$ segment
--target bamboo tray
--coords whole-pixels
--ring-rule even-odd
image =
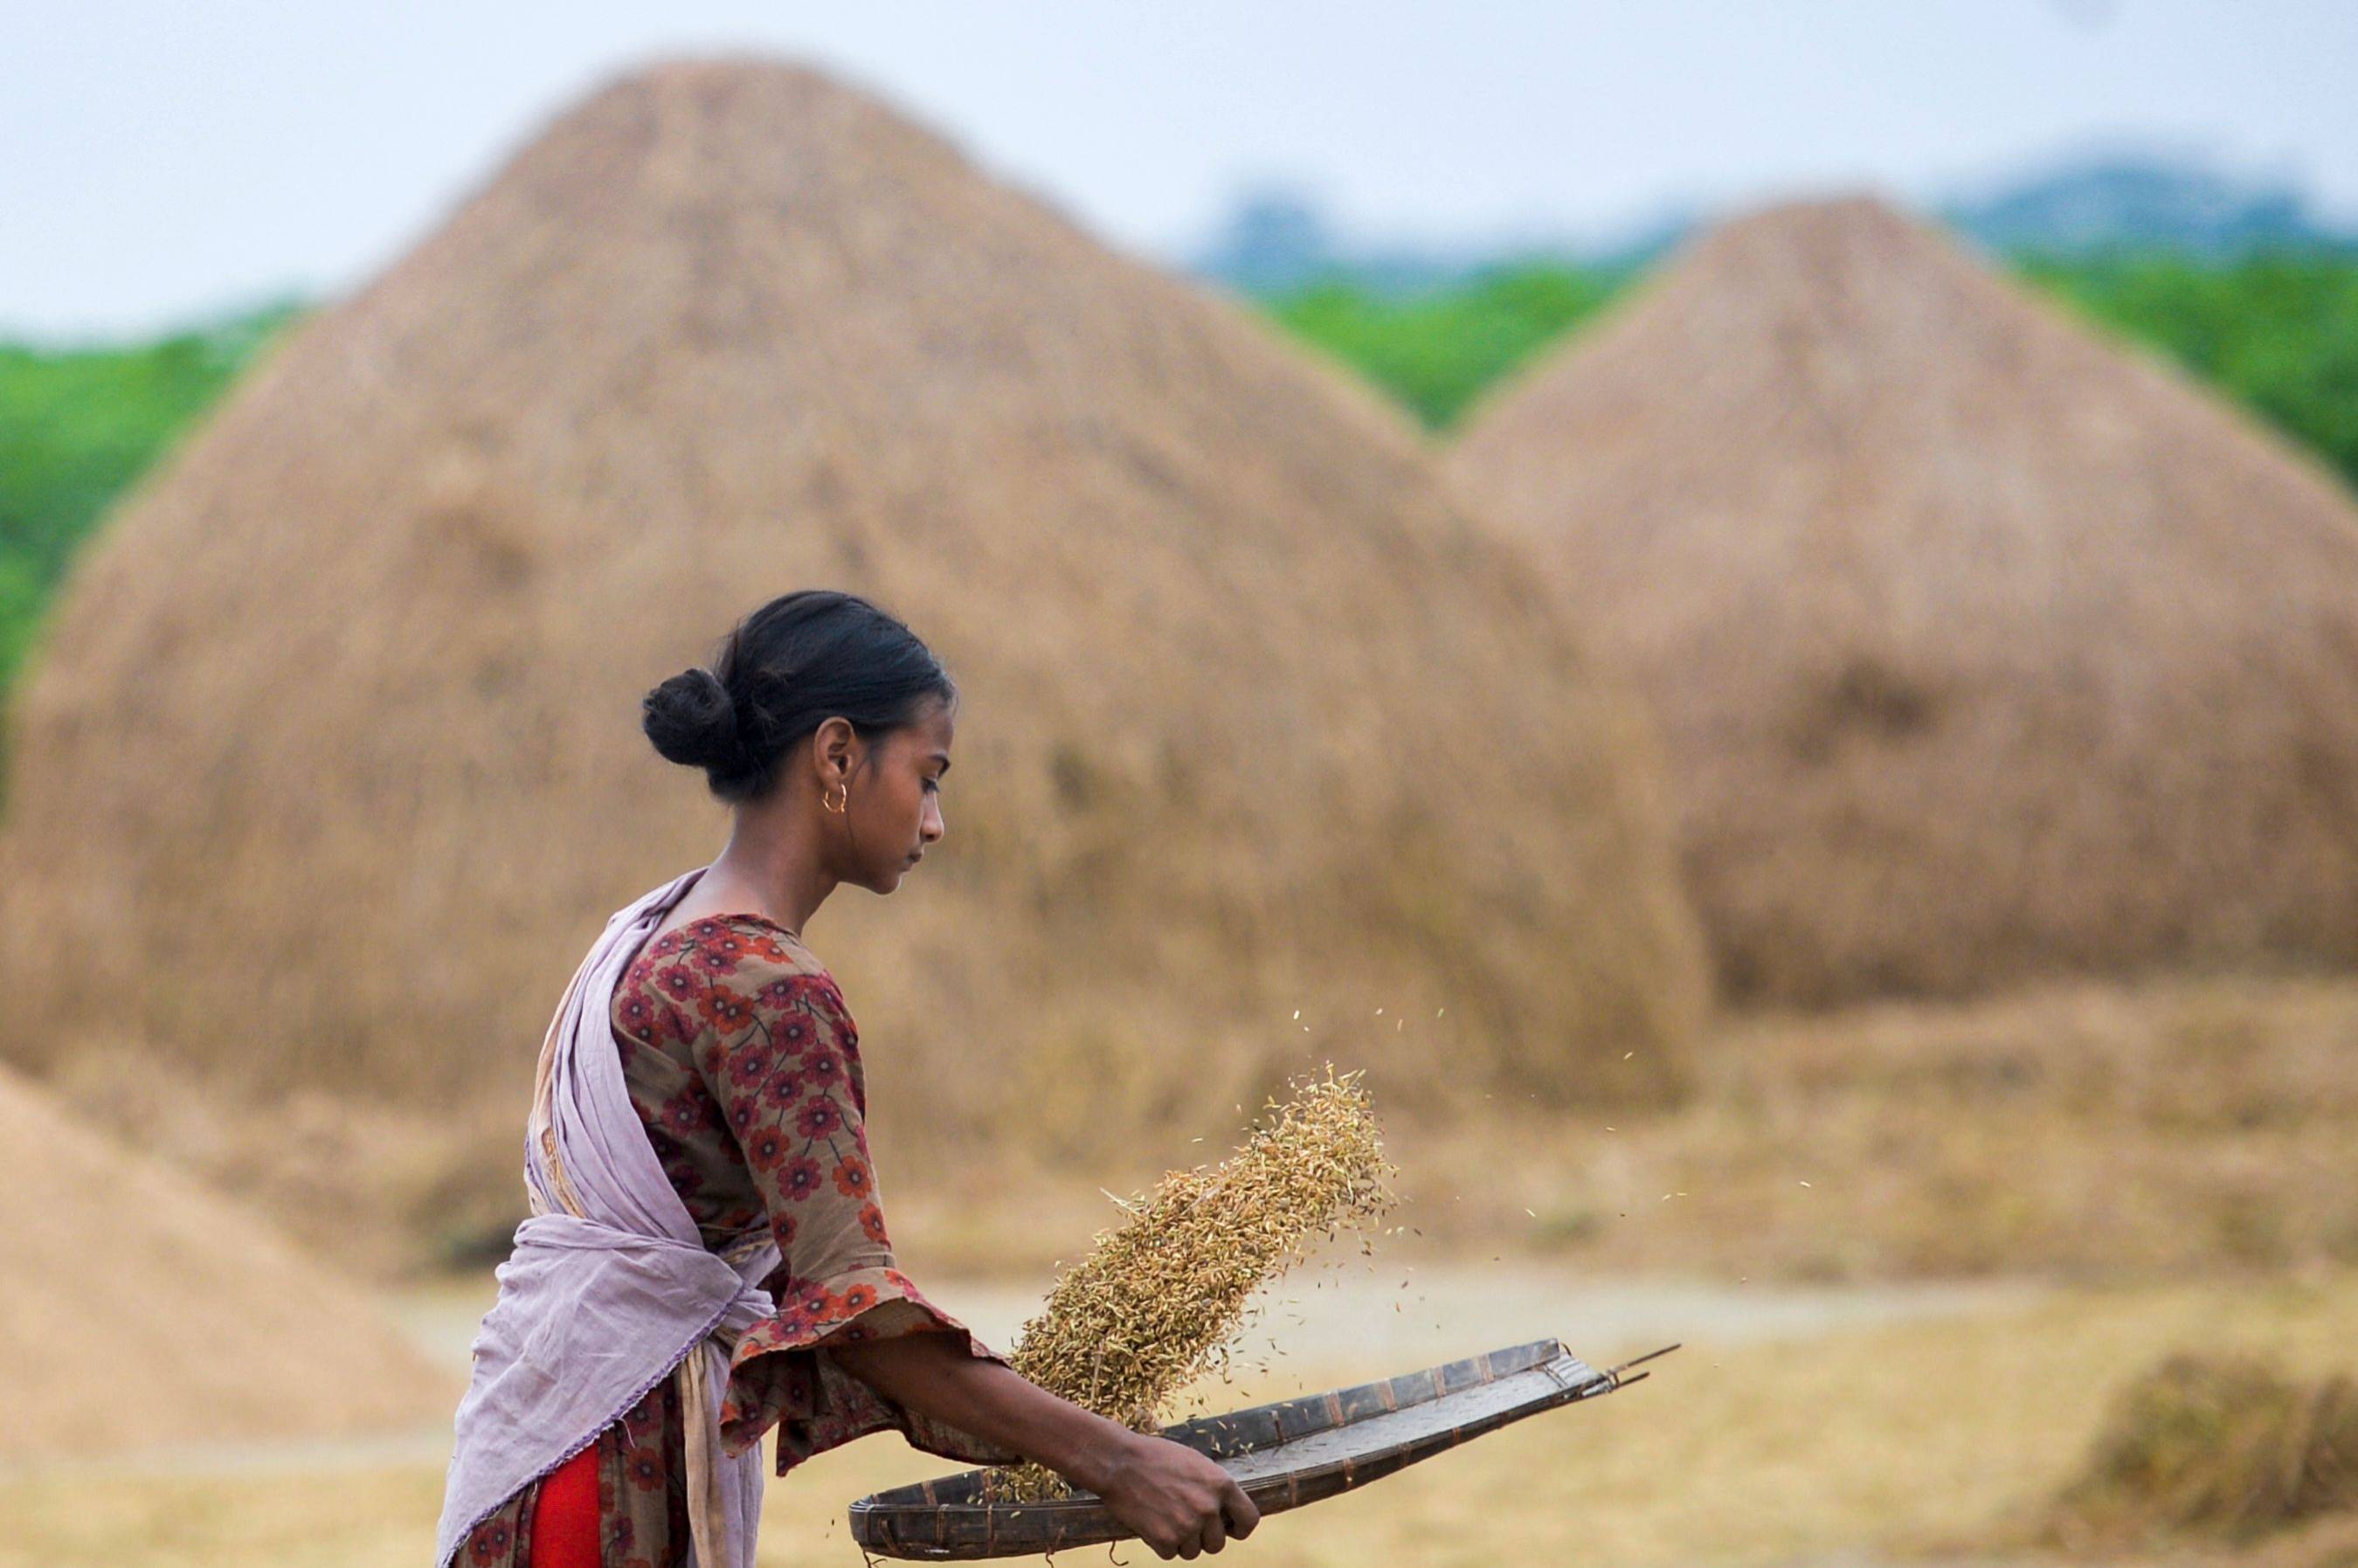
[[[1600,1372],[1572,1356],[1555,1339],[1541,1339],[1386,1379],[1195,1419],[1163,1429],[1162,1434],[1218,1459],[1264,1515],[1291,1509],[1371,1481],[1525,1417],[1604,1394],[1650,1375],[1627,1370],[1677,1346]],[[981,1494],[987,1469],[977,1469],[873,1494],[849,1505],[850,1536],[863,1549],[883,1556],[946,1561],[1040,1553],[1126,1539],[1130,1533],[1090,1494],[1042,1502],[986,1501]]]

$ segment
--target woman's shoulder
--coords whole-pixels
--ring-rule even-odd
[[[830,979],[823,962],[791,931],[765,916],[747,912],[701,916],[662,932],[644,946],[630,968],[638,976],[666,966],[689,965],[699,976],[729,976],[741,969],[808,974]]]
[[[828,1011],[849,1015],[838,987],[822,961],[793,933],[766,916],[745,913],[701,916],[663,932],[644,946],[625,973],[622,990],[646,993],[706,1022],[726,1024],[739,1020],[738,1001],[762,1011],[807,997],[821,1000]]]

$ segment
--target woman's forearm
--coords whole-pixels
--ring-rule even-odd
[[[1074,1485],[1102,1495],[1112,1470],[1139,1438],[1128,1429],[1046,1391],[1002,1364],[972,1354],[949,1333],[919,1332],[866,1343],[828,1347],[842,1368],[896,1403],[1044,1465]]]

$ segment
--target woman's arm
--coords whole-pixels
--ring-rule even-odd
[[[946,1334],[915,1333],[882,1340],[831,1346],[829,1351],[844,1369],[891,1400],[1042,1463],[1077,1487],[1098,1495],[1111,1513],[1165,1559],[1220,1551],[1228,1537],[1245,1538],[1258,1523],[1259,1511],[1228,1473],[1206,1455],[1170,1440],[1131,1431],[1038,1387],[1001,1363],[971,1354]]]

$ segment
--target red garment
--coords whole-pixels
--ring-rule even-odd
[[[585,1448],[540,1481],[532,1518],[526,1568],[600,1568],[599,1454],[595,1444]]]

